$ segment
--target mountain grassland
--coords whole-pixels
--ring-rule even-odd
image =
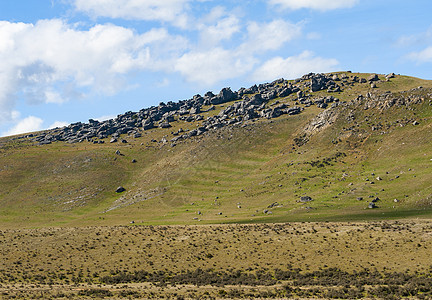
[[[0,294],[6,298],[162,298],[253,298],[257,297],[342,298],[372,298],[431,297],[431,264],[429,254],[432,248],[432,82],[401,75],[370,81],[371,74],[340,72],[335,74],[342,90],[330,93],[326,90],[311,91],[308,80],[288,82],[297,85],[309,101],[300,101],[301,93],[271,99],[265,106],[283,105],[302,108],[300,114],[250,120],[186,139],[174,145],[168,142],[179,129],[188,132],[202,125],[202,121],[189,122],[178,120],[171,123],[172,127],[143,130],[141,137],[121,136],[125,143],[93,142],[37,144],[28,136],[0,138]],[[203,120],[219,114],[236,101],[202,108]],[[312,102],[330,96],[336,97],[326,108],[320,108]],[[116,193],[118,186],[124,187],[124,192]]]
[[[428,299],[432,296],[432,267],[430,259],[432,223],[428,221],[409,221],[288,223],[278,224],[143,226],[79,227],[7,230],[0,231],[0,251],[2,258],[0,265],[0,296],[6,299],[79,299],[88,298],[153,299],[270,298],[316,298],[359,299],[364,298],[397,299],[405,298]]]

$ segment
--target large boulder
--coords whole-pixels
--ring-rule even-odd
[[[373,74],[369,76],[368,79],[369,82],[378,81],[379,79],[378,75],[377,74]]]
[[[265,102],[261,95],[262,94],[256,94],[254,95],[250,98],[249,103],[251,105],[258,105],[258,106]]]
[[[121,186],[120,186],[116,189],[116,193],[121,193],[127,190],[123,187]]]
[[[222,102],[223,103],[232,101],[237,99],[237,94],[235,93],[228,87],[229,88],[224,88],[220,91],[219,95],[218,95]]]
[[[142,122],[142,126],[144,130],[148,130],[154,128],[154,124],[152,120],[151,119],[147,119]]]
[[[163,122],[159,123],[159,128],[169,128],[173,126],[167,121],[161,121]]]
[[[300,202],[309,202],[314,200],[309,196],[303,196],[300,198]]]

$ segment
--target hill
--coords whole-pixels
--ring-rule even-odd
[[[235,91],[225,87],[217,96],[211,92],[182,101],[165,103],[136,112],[128,112],[105,122],[74,123],[64,128],[0,139],[0,223],[3,228],[61,226],[140,224],[247,223],[265,222],[365,220],[416,217],[428,218],[432,215],[431,152],[432,81],[394,74],[384,75],[339,72],[330,74],[308,74],[296,80],[280,80]]]

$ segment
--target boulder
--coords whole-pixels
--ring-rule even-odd
[[[289,96],[292,92],[293,91],[289,88],[287,87],[285,88],[284,88],[279,91],[278,92],[278,96],[281,97],[285,97]]]
[[[395,78],[396,74],[395,76],[395,73],[391,73],[389,74],[388,74],[385,76],[387,80],[393,78]]]
[[[159,124],[159,128],[169,128],[173,126],[168,122],[166,121],[163,121]]]
[[[148,130],[154,128],[154,124],[152,120],[150,119],[145,119],[147,120],[143,121],[142,126],[144,130]]]
[[[303,196],[300,198],[300,202],[309,202],[314,200],[309,196]]]
[[[201,112],[200,107],[192,107],[190,111],[190,114],[199,114]]]
[[[301,112],[301,108],[299,107],[291,107],[293,108],[289,108],[284,111],[289,115],[295,115],[300,113]]]
[[[370,202],[368,206],[369,210],[370,209],[378,208],[374,202]]]
[[[378,75],[377,74],[373,74],[368,77],[368,81],[371,82],[378,81],[379,79]]]
[[[237,94],[235,93],[228,87],[229,88],[223,88],[218,95],[222,102],[223,103],[232,101],[237,99]]]
[[[127,190],[123,187],[121,186],[120,186],[116,189],[116,193],[121,193]]]
[[[251,105],[260,105],[265,102],[264,101],[264,100],[261,95],[262,94],[256,94],[254,95],[250,98],[249,103]]]

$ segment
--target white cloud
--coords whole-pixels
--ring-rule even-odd
[[[134,20],[139,20],[156,21],[169,22],[181,27],[185,27],[188,22],[188,17],[185,11],[187,8],[187,4],[192,0],[121,0],[75,0],[74,3],[77,10],[84,12],[94,17],[99,17],[120,18]]]
[[[279,5],[284,8],[295,10],[304,8],[317,10],[321,11],[325,11],[337,9],[342,8],[348,8],[353,6],[359,2],[359,0],[269,0],[269,3],[273,5]]]
[[[175,69],[181,73],[189,81],[197,82],[210,85],[222,80],[233,78],[244,74],[252,69],[256,62],[254,58],[250,56],[244,56],[234,51],[227,50],[220,48],[216,48],[207,51],[187,53],[180,58],[175,65]]]
[[[231,15],[226,17],[222,18],[215,23],[217,24],[206,26],[204,25],[200,26],[200,30],[201,40],[204,45],[209,48],[219,44],[222,40],[230,40],[234,34],[240,32],[241,28],[240,21],[235,15]]]
[[[400,37],[399,38],[396,43],[397,46],[406,47],[412,46],[416,46],[428,44],[432,41],[432,26],[430,27],[429,27],[427,31],[418,34],[408,35],[404,35]]]
[[[12,128],[8,131],[2,134],[5,136],[13,135],[31,132],[38,131],[42,129],[43,120],[34,116],[30,116],[20,121]]]
[[[332,72],[340,63],[335,59],[328,59],[315,56],[311,51],[303,51],[300,55],[288,57],[289,58],[276,57],[269,60],[256,70],[252,76],[254,80],[261,81],[271,81],[278,78],[295,79],[307,73],[312,72],[320,73],[321,72]]]
[[[171,82],[170,81],[168,78],[165,78],[160,81],[156,82],[156,86],[160,88],[169,86]]]
[[[13,119],[12,113],[17,97],[23,97],[29,102],[34,104],[51,103],[61,103],[67,101],[71,98],[82,97],[83,93],[91,91],[107,94],[112,94],[125,87],[124,75],[135,70],[167,70],[172,64],[171,60],[179,56],[187,47],[187,41],[182,37],[170,35],[165,29],[154,29],[142,34],[138,34],[130,29],[109,24],[105,25],[97,25],[87,30],[81,30],[60,20],[41,20],[35,24],[15,23],[0,20],[0,124]]]
[[[301,35],[301,26],[297,24],[293,24],[289,22],[282,20],[275,20],[269,23],[262,23],[252,22],[249,24],[247,29],[248,33],[248,41],[244,43],[241,47],[242,51],[249,52],[261,52],[271,50],[275,50],[279,49],[282,45],[291,40]]]
[[[280,49],[285,43],[297,37],[301,34],[301,27],[300,25],[281,20],[276,20],[266,23],[250,22],[245,30],[244,35],[243,43],[237,43],[237,46],[230,49],[226,49],[220,46],[216,46],[202,49],[196,49],[188,52],[183,55],[176,61],[175,70],[181,73],[189,82],[197,82],[206,85],[211,85],[217,82],[224,80],[238,77],[251,72],[258,62],[257,56],[263,54],[268,51]],[[213,38],[213,40],[221,40],[224,30],[216,30],[218,38]],[[234,31],[225,30],[229,38],[233,33],[241,30],[236,28]],[[223,12],[218,11],[216,15],[223,16]],[[234,23],[238,24],[236,20]]]
[[[419,63],[432,63],[432,46],[430,46],[421,51],[417,52],[413,52],[408,55],[408,58]]]
[[[49,126],[48,125],[48,129],[57,128],[57,127],[59,128],[69,125],[69,123],[67,122],[59,121],[55,121],[54,123]]]

